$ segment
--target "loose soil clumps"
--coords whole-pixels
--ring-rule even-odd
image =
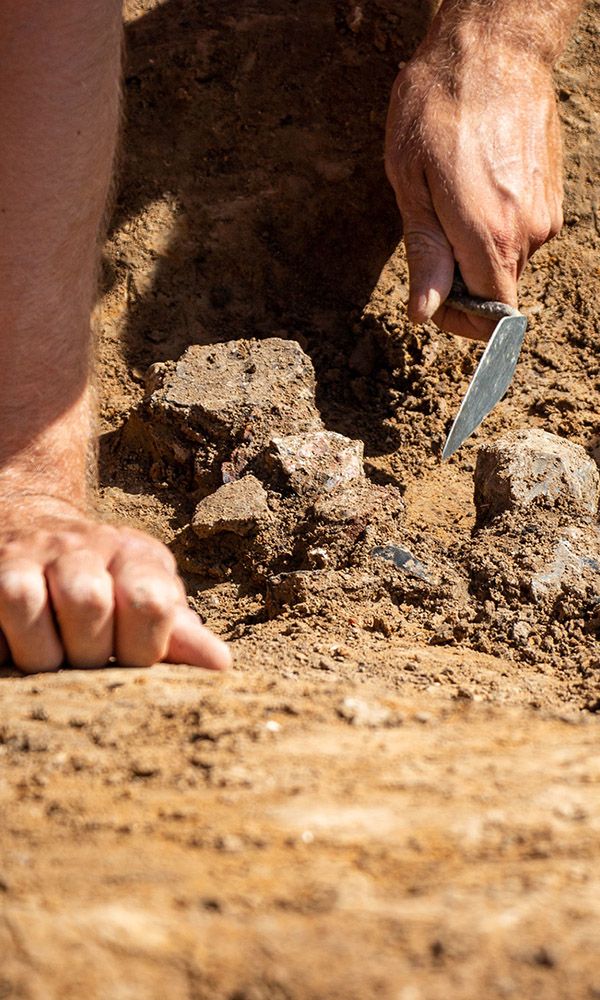
[[[371,627],[392,635],[419,629],[428,645],[466,644],[485,652],[515,650],[534,663],[556,653],[567,656],[574,642],[592,642],[600,619],[600,531],[595,522],[600,486],[597,466],[581,446],[537,428],[512,432],[479,448],[474,475],[475,526],[470,546],[444,546],[429,534],[406,526],[400,489],[372,482],[365,474],[362,442],[325,428],[315,400],[316,379],[311,361],[297,342],[273,338],[189,348],[179,361],[153,366],[148,373],[146,397],[125,428],[124,441],[147,454],[155,477],[189,483],[190,528],[180,539],[189,571],[251,588],[261,602],[259,616],[268,619],[289,615],[304,618],[352,617],[352,604],[371,607]]]

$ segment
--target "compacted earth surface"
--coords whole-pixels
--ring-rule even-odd
[[[600,528],[598,521],[600,438],[600,218],[598,204],[598,3],[589,2],[556,75],[566,150],[566,219],[562,236],[536,256],[522,281],[522,306],[530,325],[512,389],[482,427],[447,465],[439,459],[446,434],[482,348],[406,322],[407,277],[394,199],[384,180],[381,148],[388,93],[396,70],[422,38],[434,5],[408,0],[200,3],[183,0],[129,0],[126,6],[125,132],[116,205],[103,256],[103,292],[98,308],[101,415],[101,511],[107,519],[125,519],[165,539],[179,559],[193,608],[232,645],[236,666],[224,677],[178,665],[22,677],[7,668],[0,674],[0,998],[14,1000],[324,1000],[564,999],[600,997]]]

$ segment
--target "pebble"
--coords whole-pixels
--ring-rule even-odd
[[[197,506],[192,521],[192,528],[197,536],[204,539],[226,532],[241,536],[248,535],[271,520],[267,494],[260,482],[252,475],[245,475],[241,479],[223,485],[213,493],[204,498]]]
[[[384,546],[377,546],[371,550],[371,555],[376,558],[379,558],[392,563],[395,567],[407,575],[424,581],[429,583],[433,583],[433,578],[425,564],[412,555],[410,551],[396,544],[390,543]]]
[[[142,758],[136,758],[131,764],[130,768],[131,774],[135,777],[146,778],[155,776],[160,773],[160,768],[156,762],[150,759]]]
[[[339,716],[354,726],[372,728],[377,728],[399,723],[401,719],[392,715],[391,710],[385,706],[374,702],[368,702],[362,698],[348,697],[342,701],[337,710]]]
[[[228,833],[216,837],[214,841],[214,846],[216,850],[225,853],[239,853],[243,851],[245,847],[244,841],[239,835]]]

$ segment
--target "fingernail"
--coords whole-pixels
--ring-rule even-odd
[[[439,293],[436,289],[430,289],[428,293],[425,297],[425,308],[428,318],[431,318],[437,311],[440,307],[441,303],[441,297]]]
[[[223,670],[229,669],[233,664],[233,658],[231,650],[228,644],[218,639],[219,646],[218,651],[218,658],[219,662],[218,669]]]
[[[431,288],[427,293],[421,293],[416,299],[416,304],[413,313],[414,318],[419,322],[425,322],[429,320],[439,308],[441,303],[441,298],[438,292]]]

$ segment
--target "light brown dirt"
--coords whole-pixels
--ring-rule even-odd
[[[597,527],[572,512],[537,509],[476,530],[472,480],[478,446],[508,430],[536,426],[568,438],[594,453],[599,441],[600,228],[594,190],[598,174],[598,2],[589,2],[557,76],[566,143],[566,223],[562,236],[536,256],[521,285],[530,328],[512,392],[450,464],[440,465],[442,441],[478,358],[478,348],[427,329],[411,329],[402,312],[407,280],[393,198],[383,179],[381,149],[388,90],[398,62],[407,58],[425,29],[431,7],[410,0],[202,3],[185,0],[128,0],[127,9],[126,129],[118,201],[105,253],[99,376],[103,397],[102,508],[109,517],[125,517],[166,539],[182,561],[191,601],[212,627],[232,640],[237,666],[223,679],[176,666],[19,678],[6,669],[0,677],[0,998],[91,1000],[264,1000],[540,998],[600,998],[599,930],[600,780],[596,573],[592,565],[553,599],[532,600],[524,577],[541,571],[565,532],[579,554],[595,559]],[[308,544],[285,545],[284,518],[255,541],[208,543],[190,527],[198,502],[209,491],[208,466],[188,474],[173,450],[151,455],[143,379],[150,364],[178,359],[188,346],[270,337],[297,341],[315,365],[318,406],[326,429],[364,442],[366,477],[386,498],[372,542],[402,544],[436,577],[434,585],[371,558],[369,535],[337,536],[324,510],[270,491],[269,503],[313,539],[324,538],[336,558],[327,566],[312,565]]]

